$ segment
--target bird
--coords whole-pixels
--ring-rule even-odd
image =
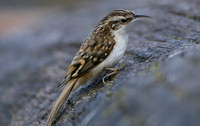
[[[109,13],[104,17],[102,19],[98,24],[88,36],[83,43],[70,64],[64,80],[59,87],[64,87],[60,95],[54,105],[46,122],[45,126],[51,126],[58,112],[64,101],[68,99],[71,93],[73,92],[79,87],[84,84],[97,78],[105,72],[105,70],[117,71],[119,68],[114,68],[122,58],[124,54],[127,47],[128,41],[128,30],[130,26],[135,19],[142,18],[148,18],[151,16],[141,15],[136,15],[133,11],[129,10],[121,9],[117,9],[119,10],[114,10]]]

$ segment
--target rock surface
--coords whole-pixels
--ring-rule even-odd
[[[145,0],[140,0],[130,1],[130,0],[116,1],[112,0],[108,1],[105,0],[96,2],[87,1],[76,8],[71,10],[53,11],[40,22],[31,30],[25,34],[1,39],[0,48],[1,59],[0,66],[0,125],[5,126],[39,126],[44,125],[53,103],[61,92],[56,89],[59,83],[64,77],[67,67],[81,44],[92,29],[105,14],[114,9],[122,8],[134,10],[136,13],[150,15],[153,19],[140,20],[135,22],[130,31],[129,44],[127,51],[122,62],[130,58],[133,62],[128,62],[124,69],[118,73],[115,77],[108,78],[105,85],[101,82],[101,78],[95,82],[82,87],[71,96],[70,101],[66,102],[60,111],[54,123],[57,126],[75,126],[79,125],[84,126],[161,126],[198,126],[200,123],[200,102],[199,98],[200,94],[200,11],[200,2],[197,0],[179,0],[175,1],[171,0],[163,0],[159,1],[153,0],[149,1]]]

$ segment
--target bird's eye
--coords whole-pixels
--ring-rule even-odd
[[[125,22],[128,20],[123,18],[122,17],[121,22],[125,23]]]

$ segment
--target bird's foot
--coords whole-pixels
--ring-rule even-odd
[[[119,68],[106,68],[104,69],[108,71],[112,71],[112,72],[105,76],[104,76],[102,80],[104,84],[106,84],[105,81],[105,79],[113,75],[118,73],[118,71],[122,70],[127,63],[129,61],[133,61],[129,59],[120,64]]]

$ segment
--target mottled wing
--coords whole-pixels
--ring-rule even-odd
[[[95,37],[90,35],[85,41],[81,47],[79,51],[74,58],[68,69],[64,82],[65,83],[72,79],[72,78],[76,78],[81,76],[85,74],[93,68],[99,64],[107,58],[111,52],[115,44],[115,42],[113,38],[100,34],[96,35],[95,36]],[[105,34],[108,35],[110,34]],[[92,38],[94,39],[91,39]],[[104,39],[105,38],[107,39]]]

